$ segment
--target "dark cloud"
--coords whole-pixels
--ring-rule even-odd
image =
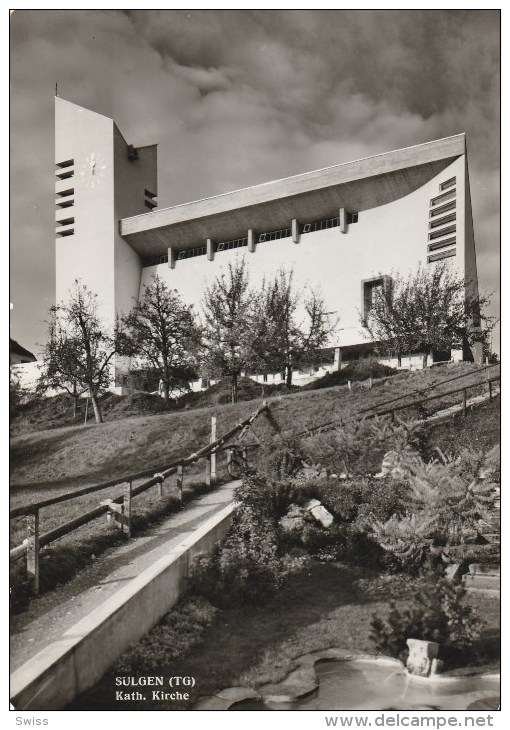
[[[492,290],[498,287],[499,203],[499,11],[185,11],[129,11],[16,11],[12,20],[12,163],[13,216],[12,259],[13,334],[31,349],[44,336],[26,304],[20,305],[35,256],[39,262],[40,278],[30,282],[34,310],[41,311],[53,294],[54,247],[52,217],[53,94],[58,80],[60,96],[114,118],[127,139],[137,145],[159,142],[160,205],[170,205],[465,131],[468,139],[472,191],[481,285]]]

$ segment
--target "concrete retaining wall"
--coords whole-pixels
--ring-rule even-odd
[[[225,536],[230,524],[234,505],[230,504],[201,525],[165,555],[65,633],[57,640],[38,653],[11,675],[11,702],[17,710],[54,710],[61,709],[79,695],[97,683],[128,646],[144,636],[178,600],[185,588],[189,569],[197,555],[210,552],[215,543]]]

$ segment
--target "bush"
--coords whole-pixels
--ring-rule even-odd
[[[298,435],[292,435],[286,438],[281,437],[273,441],[265,443],[259,453],[257,470],[259,474],[266,478],[271,482],[276,482],[287,481],[296,476],[303,467],[306,456],[302,446],[302,441]]]
[[[384,455],[389,451],[394,451],[398,454],[406,454],[424,450],[424,430],[411,426],[400,420],[394,424],[386,418],[377,417],[357,422],[352,421],[330,431],[309,436],[301,441],[301,450],[306,461],[318,465],[330,472],[339,474],[343,472],[367,475],[379,472]]]
[[[155,666],[161,668],[169,664],[199,642],[204,629],[213,621],[217,609],[201,597],[191,597],[183,600],[164,617],[160,623],[156,626],[138,643],[127,650],[120,658],[115,667],[115,674],[141,674],[152,671]]]
[[[368,380],[371,376],[374,378],[381,378],[398,374],[398,370],[385,365],[370,359],[365,359],[355,363],[350,364],[346,367],[338,371],[332,372],[316,380],[302,388],[304,390],[314,390],[338,386],[347,385],[348,381],[355,382]]]
[[[462,602],[466,592],[462,585],[455,585],[437,571],[429,570],[412,603],[402,610],[397,608],[393,600],[390,604],[390,611],[386,622],[374,613],[371,625],[372,632],[370,637],[378,650],[405,661],[407,657],[407,639],[414,638],[440,643],[439,658],[443,659],[449,667],[456,666],[473,659],[474,647],[480,636],[483,623],[470,607]]]
[[[362,490],[359,482],[355,482],[329,479],[331,480],[323,480],[309,486],[314,495],[335,518],[343,522],[353,522],[357,517],[362,501]]]
[[[356,480],[356,486],[360,491],[360,504],[356,520],[356,526],[361,530],[370,530],[371,523],[375,520],[385,521],[393,515],[399,515],[404,513],[407,504],[408,486],[404,481],[386,478],[376,480],[372,479]]]
[[[199,558],[193,569],[191,579],[192,588],[218,605],[228,605],[250,601],[261,601],[282,586],[287,577],[301,568],[305,561],[300,558],[283,558],[281,541],[277,522],[283,506],[276,508],[274,503],[283,505],[287,499],[280,485],[273,485],[260,476],[251,475],[244,479],[235,496],[240,503],[227,536],[210,557]]]

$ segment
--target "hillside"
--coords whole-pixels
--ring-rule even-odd
[[[219,405],[174,413],[134,416],[109,421],[103,424],[30,431],[12,438],[11,461],[11,507],[23,505],[107,480],[121,479],[135,471],[150,470],[153,474],[174,459],[187,455],[209,442],[211,414],[217,416],[218,435],[223,433],[253,412],[261,404],[258,399],[233,405]],[[468,376],[462,383],[480,381],[480,372],[470,364],[412,373],[403,372],[386,379],[374,380],[372,389],[365,383],[354,383],[351,390],[345,386],[293,393],[269,399],[271,416],[285,435],[295,435],[331,420],[346,419],[365,409],[406,394],[413,394],[435,383],[441,393],[459,386],[459,381],[443,382],[465,372]],[[500,414],[499,397],[478,407],[465,418],[459,417],[425,430],[420,439],[420,451],[425,459],[437,457],[436,446],[444,453],[457,452],[464,447],[487,450],[500,441]],[[69,578],[119,539],[118,532],[101,520],[96,520],[63,538],[44,552],[43,592]],[[41,532],[53,529],[97,506],[99,501],[119,495],[119,485],[100,492],[84,495],[40,511]],[[136,498],[134,514],[135,530],[142,530],[147,525],[180,507],[173,477],[167,481],[162,499],[155,488]],[[187,502],[204,491],[204,461],[185,470],[185,497]],[[21,560],[13,569],[12,582],[16,587],[14,604],[23,606],[29,590]],[[254,433],[248,434],[247,441],[275,442],[274,430],[264,415],[254,423]],[[19,545],[26,535],[25,518],[11,519],[11,546]],[[379,470],[384,449],[373,448],[363,463],[362,472]],[[224,454],[218,458],[218,481],[228,481]],[[460,402],[460,394],[448,397],[442,396],[439,402],[443,405]],[[427,415],[424,407],[404,412],[416,416]],[[252,452],[251,465],[260,452]]]
[[[54,490],[70,491],[75,487],[93,483],[149,468],[159,468],[173,459],[191,453],[209,441],[211,415],[216,415],[218,435],[223,433],[252,412],[261,402],[257,399],[232,405],[226,404],[153,415],[134,415],[96,425],[93,421],[86,425],[39,430],[13,436],[11,443],[11,482],[13,505]],[[373,381],[373,388],[368,390],[367,383],[354,383],[351,390],[344,386],[292,393],[268,398],[272,414],[281,429],[299,432],[334,419],[346,419],[363,409],[455,376],[464,372],[473,374],[471,380],[480,378],[476,366],[465,363],[444,368],[413,372],[402,372],[389,378]],[[262,440],[273,433],[265,417],[255,423],[255,431]],[[445,386],[445,390],[459,387],[456,381]],[[457,395],[452,402],[460,402]]]

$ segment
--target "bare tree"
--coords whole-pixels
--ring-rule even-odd
[[[370,310],[362,321],[380,352],[398,357],[410,353],[423,352],[423,365],[426,367],[429,354],[433,349],[444,350],[455,348],[461,349],[466,345],[471,346],[478,342],[485,346],[497,319],[486,314],[486,308],[490,301],[488,295],[478,296],[472,293],[474,288],[467,285],[466,281],[444,262],[427,269],[420,265],[417,272],[405,278],[399,274],[393,275],[390,285],[379,287],[375,292]]]
[[[113,378],[112,361],[117,349],[116,333],[106,333],[98,314],[97,295],[93,293],[77,279],[67,302],[58,304],[50,309],[50,318],[48,337],[43,356],[43,381],[46,387],[65,390],[75,397],[84,392],[88,392],[93,405],[96,422],[100,424],[103,420],[99,398],[100,393],[108,388]]]
[[[123,320],[124,329],[121,339],[121,353],[138,359],[153,373],[159,377],[163,386],[165,405],[169,407],[171,391],[176,390],[188,390],[189,382],[195,374],[197,362],[196,358],[199,341],[199,332],[191,306],[184,304],[177,291],[168,288],[164,281],[155,274],[150,283],[145,287],[140,301]]]
[[[253,295],[249,288],[248,275],[244,258],[240,258],[229,264],[227,273],[220,274],[205,292],[203,311],[205,322],[203,337],[203,362],[204,370],[209,377],[229,377],[231,381],[232,404],[237,402],[238,380],[241,372],[249,368],[253,361]]]
[[[254,318],[256,324],[254,332],[253,346],[256,352],[259,364],[266,368],[284,371],[286,384],[289,388],[292,383],[293,370],[305,364],[310,365],[316,362],[321,349],[325,347],[338,322],[330,319],[332,313],[326,311],[324,299],[319,289],[300,291],[295,289],[293,282],[293,272],[280,269],[271,282],[264,281],[256,302]],[[303,313],[300,318],[300,307]]]

